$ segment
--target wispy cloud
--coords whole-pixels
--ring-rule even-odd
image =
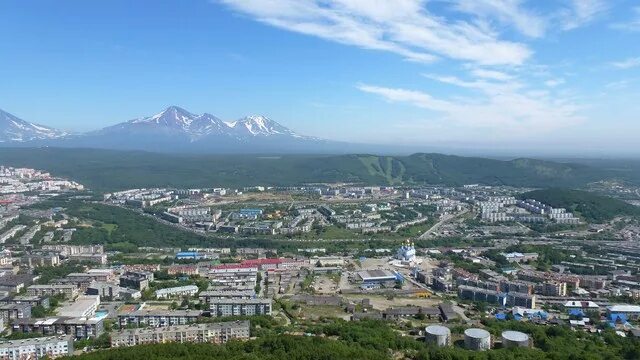
[[[480,78],[496,80],[500,81],[504,81],[512,79],[513,77],[507,73],[493,70],[481,69],[472,69],[471,71],[472,75],[473,75]]]
[[[369,49],[393,52],[413,61],[432,61],[438,57],[442,57],[481,64],[494,65],[503,64],[516,65],[521,64],[533,53],[525,44],[500,39],[496,32],[479,21],[447,20],[428,11],[426,0],[227,0],[218,0],[234,10],[276,27],[341,43]]]
[[[570,0],[570,7],[565,11],[561,12],[561,16],[562,28],[565,30],[572,30],[585,25],[595,20],[600,15],[606,12],[609,8],[609,3],[605,0]]]
[[[543,36],[547,27],[547,19],[543,16],[525,8],[522,0],[452,0],[455,6],[458,11],[478,16],[488,20],[495,20],[504,24],[511,25],[524,35],[535,38]]]
[[[610,64],[613,66],[620,69],[628,69],[638,67],[640,66],[640,57],[635,57],[633,58],[629,58],[624,60],[613,62]]]
[[[611,25],[612,28],[625,31],[636,32],[640,32],[640,6],[632,8],[632,13],[633,17],[629,20],[625,22],[618,22]]]
[[[556,78],[554,79],[550,79],[545,81],[544,84],[547,86],[552,88],[555,87],[559,86],[565,83],[565,80],[561,78]]]
[[[472,96],[466,98],[444,99],[422,91],[369,85],[358,85],[359,90],[369,93],[375,94],[390,102],[405,103],[440,113],[433,119],[469,128],[482,128],[490,130],[487,134],[502,134],[508,137],[514,137],[545,133],[561,128],[573,126],[583,121],[583,117],[579,113],[580,107],[569,99],[553,96],[547,90],[530,89],[517,81],[493,82],[482,80],[465,81],[456,77],[431,75],[427,74],[428,78],[454,86],[465,88],[477,92]]]

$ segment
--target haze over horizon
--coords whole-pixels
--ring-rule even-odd
[[[444,149],[479,149],[488,153],[586,155],[639,155],[640,105],[640,7],[635,1],[563,0],[544,2],[517,0],[396,0],[285,0],[91,1],[6,1],[0,4],[0,76],[5,86],[0,87],[0,108],[26,120],[69,131],[88,131],[156,113],[173,104],[196,113],[211,113],[228,122],[253,114],[264,115],[301,134],[348,142]]]

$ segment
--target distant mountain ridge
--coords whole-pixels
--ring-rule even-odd
[[[500,160],[426,153],[419,153],[407,156],[383,156],[364,154],[340,155],[292,155],[270,156],[225,154],[164,154],[139,151],[124,151],[93,149],[31,148],[0,148],[1,163],[5,165],[32,167],[49,171],[56,175],[72,178],[95,190],[109,191],[140,187],[171,187],[194,188],[218,186],[238,187],[259,185],[292,186],[313,183],[349,183],[375,185],[414,186],[437,184],[455,186],[468,184],[501,185],[524,187],[580,187],[595,181],[611,179],[620,179],[640,185],[640,177],[626,171],[619,172],[582,165],[531,159]]]
[[[209,113],[195,114],[177,106],[170,106],[158,114],[131,120],[97,130],[81,134],[71,135],[65,132],[27,122],[7,113],[0,112],[0,140],[13,145],[99,148],[123,150],[140,150],[161,152],[236,153],[249,153],[272,152],[286,153],[303,152],[321,152],[328,146],[337,146],[338,143],[299,134],[275,121],[260,115],[248,116],[235,121],[224,121]],[[7,114],[3,120],[2,114]],[[22,134],[17,129],[23,129]]]
[[[0,109],[0,143],[22,142],[27,141],[59,138],[67,135],[67,133],[63,131],[55,129],[42,125],[25,121],[11,114]]]

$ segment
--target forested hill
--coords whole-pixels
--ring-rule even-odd
[[[405,184],[433,184],[456,185],[475,183],[491,185],[503,185],[545,187],[555,186],[577,187],[593,181],[623,176],[614,171],[577,164],[560,163],[531,159],[501,160],[422,153],[405,156],[347,155],[286,155],[282,156],[234,155],[172,155],[134,151],[122,151],[87,149],[34,148],[0,148],[0,165],[32,167],[49,171],[58,176],[68,177],[81,182],[93,189],[106,191],[138,187],[164,186],[191,187],[271,185],[294,185],[323,182],[350,182],[364,184],[394,185]]]
[[[633,216],[640,217],[640,208],[617,199],[584,191],[554,188],[554,189],[537,190],[519,195],[523,199],[534,199],[554,207],[558,207],[565,208],[580,215],[589,222],[602,223],[610,220],[617,216]]]

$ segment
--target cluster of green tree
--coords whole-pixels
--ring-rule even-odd
[[[640,208],[639,208],[620,200],[584,191],[558,188],[551,188],[553,189],[537,190],[521,194],[519,198],[526,199],[534,199],[540,201],[553,207],[562,207],[578,214],[588,222],[599,223],[608,221],[618,216],[631,216],[636,217],[640,216]]]
[[[306,336],[294,336],[272,332],[266,333],[254,340],[244,341],[232,341],[224,345],[196,344],[167,344],[149,345],[100,351],[79,356],[79,359],[95,360],[112,359],[122,360],[147,358],[152,359],[263,359],[267,360],[276,359],[367,359],[376,360],[380,359],[449,360],[515,360],[519,359],[538,360],[571,360],[622,359],[637,360],[640,356],[640,342],[633,338],[623,338],[608,330],[599,335],[577,332],[562,326],[545,327],[522,322],[508,321],[499,322],[490,320],[483,323],[493,336],[498,338],[503,330],[516,330],[528,333],[535,344],[535,348],[518,348],[514,349],[498,348],[484,352],[464,350],[457,344],[451,347],[439,348],[426,344],[420,339],[408,336],[403,336],[386,323],[378,321],[346,322],[337,320],[308,326],[305,330]],[[457,326],[456,333],[463,331],[463,327]]]
[[[72,178],[95,190],[108,191],[133,188],[173,186],[182,188],[220,186],[242,187],[262,184],[283,185],[298,185],[304,183],[331,182],[351,182],[367,184],[438,184],[457,185],[475,183],[494,185],[535,186],[580,186],[594,181],[636,174],[577,164],[571,164],[529,159],[519,159],[507,161],[423,153],[405,156],[345,155],[330,156],[308,155],[289,155],[269,158],[245,155],[177,155],[159,154],[136,151],[120,151],[89,149],[84,150],[49,148],[27,149],[6,149],[0,149],[0,156],[5,164],[12,166],[26,166],[47,170],[56,175]]]
[[[105,332],[96,338],[93,338],[78,340],[74,342],[74,348],[82,350],[86,348],[89,349],[105,349],[110,347],[111,342],[111,338],[109,334]]]
[[[80,273],[85,271],[85,267],[83,264],[76,262],[67,262],[57,266],[51,266],[37,267],[33,270],[33,274],[39,276],[39,278],[37,281],[38,284],[48,284],[51,280],[64,277],[71,273]]]

